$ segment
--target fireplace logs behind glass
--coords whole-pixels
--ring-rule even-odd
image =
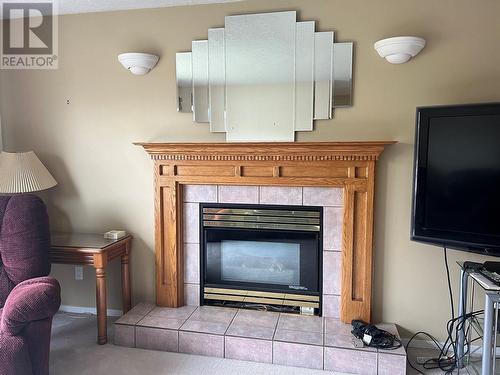
[[[213,305],[275,311],[321,315],[322,277],[322,233],[323,207],[303,206],[222,204],[202,203],[200,207],[200,251],[201,283],[200,304],[205,305]]]

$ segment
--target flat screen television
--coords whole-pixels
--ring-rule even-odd
[[[500,103],[477,104],[449,106],[419,107],[416,114],[416,129],[411,236],[412,240],[440,245],[463,250],[500,256]]]

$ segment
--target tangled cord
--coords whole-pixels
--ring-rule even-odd
[[[459,364],[470,352],[471,344],[477,340],[482,339],[480,337],[470,340],[468,339],[471,327],[473,322],[477,322],[477,316],[483,314],[484,310],[475,311],[455,318],[453,297],[451,285],[446,246],[444,246],[444,259],[447,276],[448,288],[450,298],[451,310],[451,319],[446,323],[447,338],[442,346],[433,336],[426,332],[421,331],[414,334],[409,340],[405,348],[407,352],[411,343],[417,336],[422,335],[431,339],[439,351],[438,357],[429,359],[421,365],[426,370],[435,369],[439,369],[447,375],[452,375],[454,370],[459,369]],[[458,356],[458,350],[457,345],[458,341],[458,337],[461,331],[464,331],[464,345],[465,349],[461,357]],[[411,368],[421,374],[425,374],[414,366],[407,358],[408,362]],[[464,294],[462,303],[464,304],[466,296]],[[448,355],[451,351],[453,355]]]
[[[380,329],[374,325],[368,324],[360,320],[353,320],[352,323],[353,329],[351,333],[357,338],[363,341],[364,345],[375,348],[387,350],[394,350],[400,348],[402,345],[401,340],[397,336],[390,333],[384,330]]]
[[[447,323],[447,338],[444,344],[440,345],[438,341],[430,334],[422,331],[416,333],[411,337],[406,345],[407,352],[411,343],[417,336],[422,335],[431,339],[431,340],[439,351],[438,357],[429,359],[423,363],[422,367],[427,370],[434,369],[439,369],[447,374],[452,374],[458,367],[459,362],[469,354],[472,343],[482,338],[476,338],[469,341],[468,339],[472,321],[477,321],[477,316],[483,314],[483,310],[472,312],[458,318],[450,319]],[[466,349],[461,357],[458,357],[457,345],[459,332],[463,329],[467,322],[469,323],[464,333],[464,345]],[[410,367],[419,373],[424,374],[423,372],[418,369],[408,360]],[[451,351],[453,355],[448,355]]]

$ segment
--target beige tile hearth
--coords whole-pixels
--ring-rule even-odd
[[[135,338],[137,348],[173,352],[178,352],[178,336],[179,334],[177,330],[164,329],[160,328],[142,327],[138,326],[135,333],[136,339]]]
[[[169,308],[157,307],[141,304],[119,319],[115,324],[115,344],[123,346],[234,359],[359,374],[404,374],[406,367],[406,354],[404,350],[390,351],[377,350],[372,348],[356,348],[353,344],[350,325],[343,323],[337,319],[261,311],[225,308],[212,306]],[[382,324],[378,327],[398,335],[397,327],[393,324]]]
[[[171,319],[183,319],[184,321],[191,316],[194,311],[196,310],[196,306],[184,306],[182,307],[176,308],[160,307],[156,307],[147,314],[150,316]]]
[[[304,331],[322,333],[323,331],[323,323],[324,319],[320,317],[312,316],[306,316],[294,314],[281,313],[278,324],[277,329]]]
[[[185,332],[179,331],[179,352],[182,353],[202,355],[216,357],[224,357],[224,336],[190,332]]]
[[[296,343],[306,344],[313,345],[323,345],[323,333],[319,332],[305,331],[297,330],[277,329],[275,333],[274,340],[276,341]]]
[[[337,335],[325,333],[324,342],[325,347],[333,347],[349,349],[354,350],[356,349],[366,351],[377,352],[377,350],[369,347],[355,348],[353,341],[353,335]]]
[[[176,319],[154,316],[150,316],[148,315],[138,322],[136,326],[149,327],[165,329],[173,329],[177,330],[185,323],[185,319]]]
[[[279,318],[280,314],[276,312],[259,311],[249,310],[240,309],[234,317],[233,324],[245,324],[255,326],[271,328],[275,328]]]
[[[319,317],[304,316],[288,314],[281,314],[275,334],[274,339],[276,341],[314,345],[323,345],[323,332],[324,330],[323,325],[324,319]]]
[[[406,355],[398,355],[386,353],[379,352],[378,359],[378,366],[379,368],[378,375],[406,375]]]
[[[288,366],[303,367],[317,369],[323,369],[323,347],[318,346],[276,341],[273,344],[273,363]]]
[[[179,308],[169,308],[157,307],[152,310],[142,319],[137,323],[138,326],[159,328],[166,329],[179,329],[194,311],[197,308],[194,306],[184,306]]]
[[[326,370],[363,375],[376,375],[378,371],[377,360],[377,351],[372,352],[348,349],[329,347],[325,347],[324,352],[324,369]]]
[[[202,306],[197,308],[190,317],[189,320],[192,320],[208,322],[215,322],[219,323],[230,324],[237,312],[236,309],[217,307],[209,306]]]
[[[224,335],[232,321],[237,311],[233,309],[221,308],[209,306],[202,306],[197,309],[193,313],[180,328],[181,331],[199,332],[211,334]]]
[[[143,317],[156,307],[155,305],[148,303],[139,303],[134,307],[126,314],[119,318],[116,322],[117,324],[130,325],[134,325],[138,323]]]
[[[204,333],[222,335],[225,333],[230,323],[223,323],[207,321],[188,320],[180,327],[181,331],[186,331]]]
[[[250,324],[244,324],[232,323],[226,333],[227,336],[231,336],[248,338],[252,338],[266,340],[272,340],[275,332],[275,328],[258,326],[253,326]]]
[[[243,360],[255,362],[268,363],[272,363],[272,341],[237,337],[233,337],[225,336],[225,357],[227,358]]]
[[[247,310],[239,310],[235,316],[231,324],[226,333],[227,336],[233,336],[269,340],[273,339],[274,334],[279,317],[279,313]]]
[[[127,347],[135,347],[135,326],[131,325],[117,324],[115,322],[114,337],[114,341],[115,345]]]

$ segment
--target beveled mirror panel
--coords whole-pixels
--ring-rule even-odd
[[[343,43],[334,43],[333,48],[333,55],[333,108],[352,106],[352,69],[353,47],[353,43],[349,42]]]
[[[282,12],[237,16],[228,16],[225,20],[226,92],[227,141],[294,141],[294,111],[289,109],[294,109],[295,46],[296,12]]]
[[[314,88],[314,65],[315,21],[307,22],[296,22],[296,29],[295,74],[295,131],[313,131],[313,110]]]
[[[227,141],[294,141],[296,131],[312,131],[314,119],[333,119],[333,109],[352,105],[353,43],[334,43],[334,31],[315,31],[315,21],[296,22],[296,11],[280,12],[226,16],[224,28],[212,28],[208,30],[208,40],[192,41],[192,55],[181,53],[176,55],[178,104],[179,112],[193,112],[193,121],[210,123],[210,132],[225,132]]]
[[[187,52],[183,53],[176,53],[176,73],[177,95],[177,110],[180,112],[187,113],[192,112],[192,73],[191,56],[191,52]]]
[[[192,41],[192,71],[193,93],[193,120],[196,122],[209,122],[209,106],[208,71],[208,40],[204,40],[200,41]]]
[[[225,90],[226,86],[225,73],[225,47],[224,28],[208,29],[208,59],[209,81],[209,107],[210,129],[211,132],[225,132]]]
[[[331,98],[332,92],[332,70],[333,46],[334,32],[315,32],[315,53],[314,62],[315,66],[314,93],[314,119],[329,119],[332,115],[332,102]]]

